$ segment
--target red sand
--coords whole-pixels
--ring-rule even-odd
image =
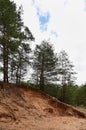
[[[59,101],[52,97],[50,97],[43,93],[35,89],[31,89],[31,88],[25,90],[24,88],[18,87],[12,84],[5,84],[2,86],[1,84],[0,95],[0,130],[86,130],[86,115],[83,113],[82,113],[74,108]]]

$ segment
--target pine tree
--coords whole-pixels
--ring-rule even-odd
[[[74,84],[75,79],[74,74],[77,74],[75,73],[73,68],[74,68],[73,64],[69,61],[69,58],[66,52],[64,50],[60,52],[58,56],[58,66],[57,70],[58,68],[58,73],[59,81],[62,87],[62,101],[66,102],[67,92],[67,86],[70,86]]]
[[[41,45],[36,45],[36,47],[34,53],[33,66],[34,72],[33,76],[37,85],[39,85],[40,89],[43,90],[44,90],[44,87],[45,85],[56,81],[57,79],[56,64],[57,60],[56,53],[55,55],[54,50],[51,44],[47,41],[42,41]]]
[[[3,69],[3,78],[4,82],[8,82],[8,81],[10,77],[9,78],[10,74],[9,76],[10,69],[12,64],[11,63],[13,57],[15,54],[15,58],[19,55],[18,52],[19,48],[21,48],[22,44],[27,44],[27,40],[30,41],[33,39],[34,39],[30,31],[26,26],[25,28],[21,18],[21,12],[22,14],[21,9],[23,8],[19,7],[18,11],[16,8],[16,4],[15,3],[10,1],[11,0],[0,0],[0,44],[1,56],[0,56],[2,60],[3,67],[2,71]]]
[[[12,48],[9,48],[13,45],[11,45],[12,43],[12,39],[14,39],[14,35],[16,38],[17,32],[20,28],[21,27],[17,27],[19,23],[18,20],[20,19],[19,16],[19,12],[16,12],[16,5],[12,2],[11,2],[8,0],[0,0],[0,47],[2,52],[3,66],[3,72],[4,78],[3,76],[4,82],[8,82],[8,69],[10,50]]]
[[[17,54],[11,55],[13,56],[11,60],[11,69],[10,73],[11,71],[10,76],[11,74],[10,78],[12,78],[10,80],[17,83],[22,83],[20,82],[24,79],[23,78],[27,72],[27,66],[31,65],[30,64],[30,58],[29,54],[31,51],[30,46],[29,48],[29,44],[24,44],[26,43],[22,44],[18,50]]]

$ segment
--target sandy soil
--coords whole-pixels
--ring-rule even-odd
[[[64,104],[52,97],[50,97],[47,95],[37,90],[29,88],[30,89],[24,89],[19,86],[15,87],[17,86],[10,84],[6,84],[2,85],[1,83],[0,94],[0,130],[86,130],[86,115],[83,113],[77,110],[71,106]]]

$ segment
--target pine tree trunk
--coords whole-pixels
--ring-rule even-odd
[[[66,103],[66,84],[64,84],[62,90],[62,101]]]
[[[3,45],[3,80],[4,82],[8,82],[8,49],[7,45]]]
[[[36,85],[38,88],[39,82],[38,71],[37,69],[37,76]]]
[[[41,68],[40,81],[40,90],[44,91],[44,54],[42,55]]]

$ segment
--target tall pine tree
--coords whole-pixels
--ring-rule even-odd
[[[39,85],[40,89],[43,90],[44,90],[44,86],[47,84],[51,83],[57,80],[56,64],[57,60],[56,53],[55,55],[54,50],[51,44],[47,41],[42,41],[41,45],[36,45],[35,51],[34,52],[33,67],[34,71],[33,76],[37,85]]]
[[[62,100],[62,101],[66,102],[67,92],[67,87],[73,85],[75,80],[74,74],[75,74],[73,67],[74,69],[74,67],[72,63],[71,63],[67,54],[64,50],[60,52],[58,56],[58,69],[57,67],[58,73],[59,81],[62,87],[62,98],[61,96]]]
[[[34,39],[31,33],[27,27],[24,27],[24,25],[21,18],[21,8],[20,6],[18,10],[17,11],[16,5],[15,3],[10,1],[11,0],[0,0],[0,48],[1,54],[0,52],[0,57],[2,60],[3,67],[2,68],[3,74],[3,78],[4,82],[8,82],[10,75],[9,76],[10,69],[12,64],[11,63],[13,56],[16,55],[17,57],[20,47],[21,49],[22,44],[27,43],[27,39],[29,41]]]

